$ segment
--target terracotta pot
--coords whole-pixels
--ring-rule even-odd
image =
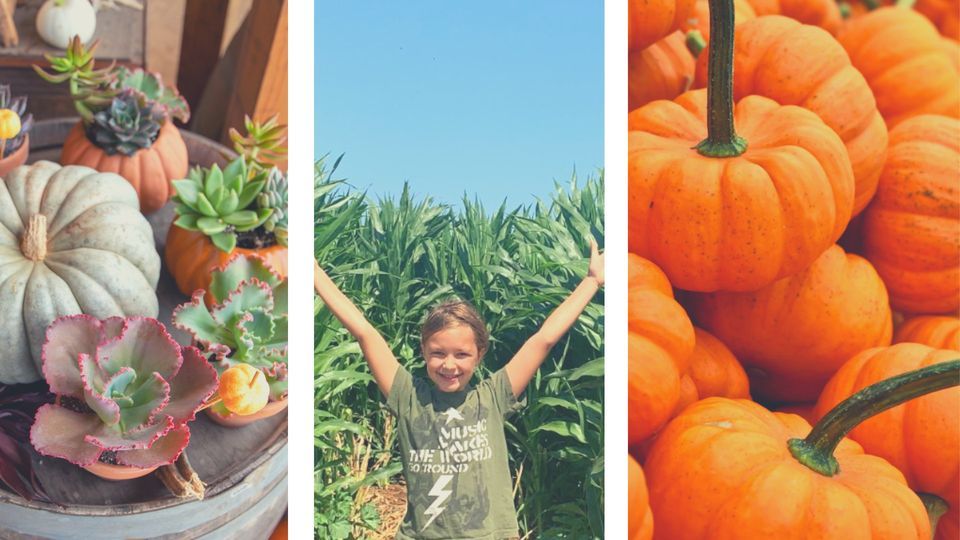
[[[273,416],[283,411],[287,406],[287,397],[281,400],[268,402],[265,407],[255,414],[243,416],[230,413],[226,417],[215,412],[213,408],[205,409],[211,420],[218,424],[229,427],[241,427],[256,421]]]
[[[187,149],[180,132],[170,120],[161,127],[158,137],[149,148],[138,150],[132,157],[119,154],[110,156],[102,149],[92,143],[87,137],[82,122],[78,122],[69,133],[63,145],[60,160],[63,165],[84,165],[99,171],[117,173],[133,185],[140,199],[141,211],[146,214],[151,213],[164,206],[174,193],[171,180],[186,178],[189,166]]]
[[[147,468],[143,468],[121,465],[117,465],[98,462],[91,465],[82,467],[89,472],[103,479],[115,481],[128,480],[142,477],[149,474],[158,468],[158,466]]]
[[[29,156],[29,134],[24,137],[23,144],[14,152],[4,157],[0,162],[0,177],[4,177],[15,168],[24,164]]]
[[[165,250],[165,260],[168,270],[174,278],[181,293],[190,296],[197,289],[209,289],[212,268],[223,265],[236,253],[260,256],[269,265],[284,279],[287,275],[287,248],[279,244],[258,250],[236,247],[232,253],[226,253],[215,247],[209,237],[199,232],[186,230],[172,224],[167,235]],[[208,294],[206,300],[209,305],[212,300]]]

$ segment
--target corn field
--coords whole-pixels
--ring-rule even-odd
[[[465,197],[458,208],[436,203],[429,197],[415,197],[406,189],[397,197],[375,201],[335,178],[336,164],[321,158],[316,165],[315,206],[315,255],[322,266],[389,342],[398,360],[415,373],[423,373],[419,345],[420,321],[431,305],[454,295],[472,302],[486,321],[491,335],[491,347],[477,373],[483,378],[503,366],[557,305],[572,291],[586,273],[591,235],[603,247],[603,176],[556,187],[550,199],[509,211],[504,205],[490,212],[478,201]],[[603,297],[601,292],[547,359],[525,392],[526,406],[506,427],[521,535],[526,538],[601,538],[603,534]],[[382,525],[376,509],[367,502],[371,486],[399,480],[402,472],[393,424],[357,344],[317,299],[315,314],[315,529],[317,538],[363,538]]]

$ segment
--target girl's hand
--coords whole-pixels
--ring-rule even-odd
[[[599,253],[598,247],[595,240],[591,238],[591,255],[587,277],[591,277],[595,279],[600,287],[604,285],[604,254]]]

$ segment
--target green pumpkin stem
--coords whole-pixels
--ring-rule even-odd
[[[938,524],[941,517],[949,510],[949,506],[944,499],[932,494],[926,493],[917,493],[923,503],[928,515],[931,526],[931,540],[935,537]]]
[[[709,0],[709,11],[711,30],[708,61],[708,137],[695,147],[701,155],[718,158],[739,156],[746,151],[747,142],[735,133],[733,113],[734,104],[733,89],[733,66],[735,23],[734,0]]]
[[[876,9],[880,7],[879,1],[877,0],[863,0],[864,5],[868,8],[867,9],[871,11]]]
[[[788,441],[788,447],[792,455],[804,465],[826,476],[833,476],[839,472],[839,465],[832,453],[846,434],[867,419],[891,408],[918,397],[940,390],[960,385],[960,358],[902,374],[866,387],[835,406],[816,424],[805,439],[792,439]]]
[[[915,0],[895,0],[895,7],[900,8],[908,9],[912,9],[915,3]]]
[[[687,48],[696,59],[706,47],[706,42],[702,34],[699,30],[691,30],[686,35],[685,44]]]

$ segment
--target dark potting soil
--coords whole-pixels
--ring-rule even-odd
[[[261,249],[272,246],[277,244],[276,235],[260,227],[251,231],[237,233],[237,246],[246,249]]]

